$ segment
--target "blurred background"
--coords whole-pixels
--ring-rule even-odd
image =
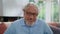
[[[56,22],[60,23],[59,14],[59,10],[60,12],[59,7],[59,0],[0,0],[0,18],[4,17],[2,18],[8,17],[14,17],[14,19],[17,19],[15,17],[17,17],[18,20],[20,17],[23,17],[23,10],[22,10],[25,5],[29,2],[33,2],[37,4],[35,5],[38,5],[40,13],[39,12],[38,18],[41,19],[45,20],[47,22]],[[5,18],[7,19],[9,18]],[[4,21],[5,21],[5,20],[4,19]]]
[[[34,2],[38,7],[40,12],[39,13],[38,18],[43,20],[50,25],[51,25],[55,26],[60,27],[60,9],[59,11],[60,7],[59,8],[60,4],[60,0],[0,0],[0,24],[4,23],[7,27],[10,26],[11,23],[14,23],[12,22],[18,19],[23,18],[23,10],[22,10],[26,4],[30,2]],[[5,27],[5,26],[4,25],[4,27]],[[0,28],[1,28],[1,27],[0,26]],[[1,30],[0,29],[0,31],[1,31]]]

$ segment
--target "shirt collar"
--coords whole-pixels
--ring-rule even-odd
[[[25,23],[25,21],[23,17],[22,24],[21,25],[27,26]],[[33,26],[37,25],[38,20],[37,18]]]

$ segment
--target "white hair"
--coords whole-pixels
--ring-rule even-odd
[[[23,9],[23,10],[27,10],[25,9],[31,5],[35,6],[36,9],[38,9],[38,13],[39,13],[39,9],[37,4],[33,2],[30,2],[27,4],[26,5]]]

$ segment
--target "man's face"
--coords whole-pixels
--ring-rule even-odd
[[[31,23],[35,22],[38,14],[38,10],[33,6],[30,6],[29,8],[24,11],[24,17],[27,22]]]

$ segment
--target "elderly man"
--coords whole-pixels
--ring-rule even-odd
[[[44,21],[37,19],[38,13],[38,8],[35,4],[31,3],[28,3],[23,10],[24,12],[24,18],[22,18],[16,21],[12,24],[11,25],[9,28],[8,27],[4,34],[53,34],[53,33],[50,28]]]

